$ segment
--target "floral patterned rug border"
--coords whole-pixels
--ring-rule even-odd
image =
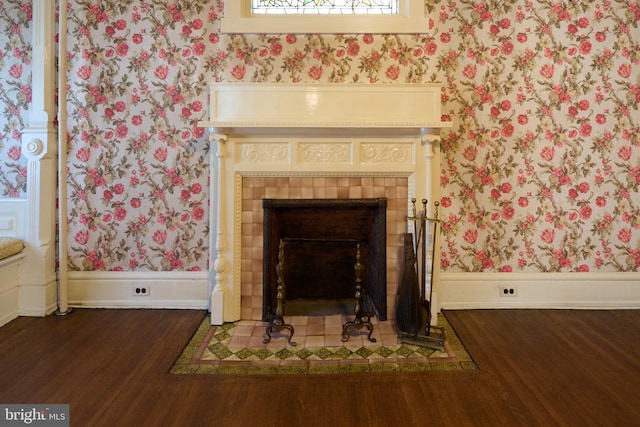
[[[334,374],[380,372],[415,372],[477,370],[477,366],[449,324],[444,316],[440,315],[438,321],[445,331],[445,352],[408,344],[350,347],[346,344],[340,347],[318,347],[312,348],[287,346],[285,342],[282,347],[272,348],[230,348],[228,344],[238,323],[226,323],[220,326],[211,326],[209,315],[204,318],[194,335],[170,370],[171,374],[236,374],[263,375],[286,374]]]

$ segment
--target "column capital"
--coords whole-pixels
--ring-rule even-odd
[[[227,134],[220,132],[220,129],[216,128],[210,128],[210,135],[209,139],[212,141],[215,141],[219,143],[223,143],[223,144],[227,142],[229,138]]]
[[[218,145],[218,150],[216,156],[220,159],[226,157],[227,153],[225,146],[229,138],[227,134],[220,133],[214,132],[218,129],[214,128],[211,128],[210,141],[215,141]]]
[[[424,143],[429,143],[440,142],[441,140],[441,136],[439,132],[439,131],[434,133],[431,129],[422,129],[421,134],[421,142]]]

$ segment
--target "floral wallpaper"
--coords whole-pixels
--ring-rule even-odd
[[[476,3],[446,2],[438,5],[438,50],[434,66],[447,84],[446,109],[457,125],[444,139],[443,149],[446,160],[442,173],[444,224],[443,267],[448,271],[638,271],[640,267],[640,110],[640,32],[638,28],[640,9],[637,1],[500,1]]]
[[[26,162],[21,153],[21,131],[27,124],[29,106],[31,99],[31,70],[30,66],[31,50],[31,30],[32,10],[30,1],[10,0],[0,0],[0,197],[5,198],[25,197],[26,191]]]
[[[69,11],[69,137],[69,267],[73,270],[203,270],[207,268],[208,202],[208,143],[204,128],[197,127],[197,122],[206,118],[206,83],[211,77],[205,71],[205,51],[214,52],[216,47],[210,40],[215,9],[203,1],[180,1],[176,3],[110,0],[97,2],[71,1]]]
[[[447,272],[640,271],[640,2],[623,0],[508,0],[477,2],[445,0],[429,0],[425,5],[432,17],[428,33],[417,35],[305,35],[301,34],[225,35],[218,33],[223,6],[220,0],[69,0],[69,267],[74,270],[203,270],[207,268],[208,201],[208,135],[195,124],[207,116],[206,81],[299,82],[390,84],[401,82],[444,82],[444,114],[454,127],[443,131],[441,180],[443,231],[441,263]],[[22,190],[15,140],[6,126],[15,117],[3,107],[0,158],[3,195]],[[8,60],[25,65],[4,42],[0,51],[0,96],[15,99],[27,80],[24,70],[14,77]],[[0,11],[3,21],[22,13],[16,1],[1,0],[12,12]],[[23,35],[16,45],[29,46]],[[3,38],[11,26],[3,24]]]

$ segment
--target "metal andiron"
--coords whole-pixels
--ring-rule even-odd
[[[373,329],[373,325],[370,320],[372,314],[364,310],[365,298],[365,291],[362,286],[362,275],[363,265],[361,262],[361,254],[360,243],[357,243],[356,250],[356,262],[354,266],[356,275],[355,298],[355,306],[354,310],[355,314],[355,320],[347,322],[343,325],[342,340],[344,343],[350,338],[349,328],[353,328],[359,330],[365,327],[369,330],[368,339],[371,342],[376,342],[376,338],[372,338]]]
[[[290,335],[288,341],[291,346],[296,346],[297,344],[291,340],[295,332],[293,326],[285,323],[283,316],[284,316],[284,303],[286,290],[284,280],[284,241],[280,238],[278,250],[278,263],[276,267],[277,281],[276,306],[275,315],[270,316],[269,323],[266,327],[266,337],[263,341],[264,344],[271,342],[271,333],[273,332],[277,333],[286,330],[290,331]]]
[[[407,218],[414,223],[413,243],[409,234],[405,236],[405,265],[398,295],[397,318],[399,332],[398,337],[399,342],[417,345],[434,349],[444,351],[445,332],[443,328],[432,325],[431,303],[433,294],[433,268],[436,251],[435,247],[437,232],[439,203],[435,202],[434,216],[430,218],[427,214],[427,199],[422,200],[423,209],[419,214],[416,209],[416,199],[412,197],[412,216]],[[427,266],[427,227],[433,224],[430,264],[430,280],[428,293],[426,276]]]

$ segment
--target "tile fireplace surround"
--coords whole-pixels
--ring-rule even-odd
[[[387,198],[387,303],[390,319],[395,318],[395,302],[403,261],[399,258],[403,233],[412,230],[406,218],[410,212],[410,198],[428,199],[430,203],[439,199],[439,129],[450,125],[440,119],[440,84],[269,84],[265,83],[233,84],[210,84],[210,120],[199,125],[209,128],[212,142],[210,264],[209,270],[211,323],[216,325],[237,320],[260,320],[262,300],[263,221],[262,199],[331,198]],[[434,270],[433,311],[438,311],[437,296],[439,270],[437,261]]]

